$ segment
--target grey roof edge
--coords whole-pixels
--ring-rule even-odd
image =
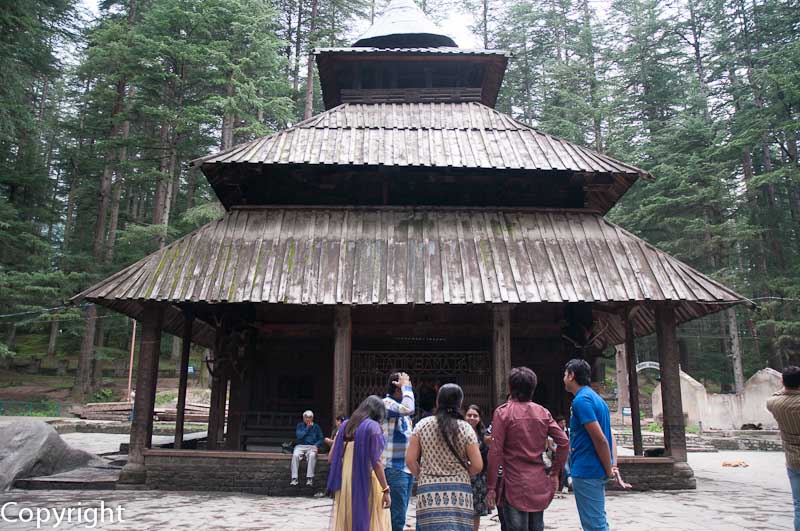
[[[544,132],[537,128],[523,122],[509,115],[496,110],[497,109],[491,109],[495,112],[509,119],[519,125],[534,131],[542,135],[558,141],[567,143],[572,146],[576,146],[581,149],[589,152],[592,156],[610,160],[612,162],[633,171],[629,172],[637,174],[642,178],[649,181],[656,181],[650,172],[629,164],[585,146],[557,136],[549,133]]]
[[[190,232],[178,239],[138,260],[114,274],[96,283],[69,299],[69,304],[76,304],[84,300],[95,302],[99,300],[131,300],[175,303],[184,301],[138,298],[134,297],[108,298],[101,296],[96,292],[123,276],[128,271],[143,266],[159,255],[163,261],[163,256],[199,232],[234,215],[236,211],[249,210],[261,211],[266,210],[280,211],[293,210],[324,211],[335,210],[347,210],[376,212],[401,211],[417,213],[426,212],[488,212],[509,213],[518,212],[522,213],[541,212],[545,213],[562,212],[596,217],[603,223],[636,241],[640,242],[652,251],[673,260],[683,269],[700,277],[725,293],[731,299],[714,301],[687,299],[610,299],[596,303],[671,302],[678,304],[693,304],[709,307],[720,306],[720,309],[734,305],[743,304],[752,309],[759,307],[755,302],[724,285],[723,283],[693,268],[684,262],[659,249],[648,242],[608,220],[599,213],[578,209],[545,208],[533,207],[459,207],[413,206],[338,206],[332,207],[299,205],[295,206],[252,206],[242,205],[225,213],[220,219],[212,221]],[[566,301],[541,301],[545,303],[564,302]],[[353,305],[360,304],[354,301]]]
[[[469,105],[476,105],[487,109],[501,118],[509,120],[523,128],[531,130],[538,134],[560,142],[564,142],[589,152],[596,157],[601,157],[630,170],[629,172],[604,172],[611,173],[634,174],[649,181],[655,180],[650,172],[600,153],[587,147],[542,131],[495,109],[478,102],[470,102]],[[322,112],[306,120],[301,121],[292,126],[272,134],[239,144],[225,151],[211,154],[190,161],[190,165],[194,166],[203,164],[207,161],[233,152],[237,150],[242,150],[264,140],[289,131],[301,128],[316,121],[321,121],[323,117],[340,111],[347,106],[352,105],[368,106],[373,105],[396,105],[383,103],[369,104],[357,104],[344,103]],[[242,163],[238,161],[216,161],[210,164],[218,165]],[[412,105],[449,105],[446,103],[415,103]],[[271,163],[262,162],[263,166]]]
[[[314,55],[329,54],[357,54],[366,55],[370,54],[381,55],[389,54],[394,55],[427,54],[432,55],[463,55],[486,56],[500,56],[509,58],[512,57],[511,51],[499,49],[488,49],[476,48],[472,49],[449,47],[391,48],[360,47],[320,47],[313,50]]]

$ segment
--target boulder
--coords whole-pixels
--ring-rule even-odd
[[[33,419],[21,419],[5,425],[0,430],[0,491],[9,489],[17,478],[52,475],[84,466],[94,460],[100,460],[97,456],[71,447],[64,442],[54,428],[44,421]]]

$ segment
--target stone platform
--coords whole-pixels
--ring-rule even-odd
[[[632,484],[634,490],[644,491],[657,490],[681,490],[696,489],[697,485],[692,468],[687,463],[676,462],[670,457],[653,457],[619,456],[618,461],[621,475],[625,481]]]
[[[223,491],[262,494],[273,496],[309,496],[325,492],[329,468],[328,455],[323,453],[317,459],[314,488],[305,486],[306,461],[300,462],[300,486],[289,486],[291,454],[256,452],[188,450],[145,449],[146,486],[151,489],[168,490]]]

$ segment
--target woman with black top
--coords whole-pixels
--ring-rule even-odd
[[[478,531],[480,524],[480,518],[489,514],[488,508],[485,501],[487,491],[486,474],[486,466],[488,462],[488,447],[485,441],[486,429],[482,420],[482,412],[479,406],[473,404],[468,406],[466,412],[465,419],[475,431],[479,442],[479,449],[484,465],[482,470],[476,475],[471,478],[472,489],[473,493],[473,503],[475,512],[473,530]]]

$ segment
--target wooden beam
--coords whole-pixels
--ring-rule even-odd
[[[629,402],[631,410],[632,431],[634,446],[634,455],[643,455],[643,444],[641,426],[639,396],[638,373],[636,369],[637,359],[635,347],[635,336],[633,326],[632,312],[626,310],[623,314],[624,327],[625,331],[625,353],[627,373]]]
[[[136,389],[134,404],[133,421],[131,427],[128,460],[121,472],[119,478],[119,483],[136,484],[144,483],[146,478],[144,463],[144,450],[150,446],[152,430],[155,392],[157,385],[157,373],[160,350],[161,328],[163,321],[163,308],[157,304],[149,304],[142,320],[142,336],[137,370]]]
[[[676,321],[674,307],[668,303],[656,304],[655,313],[657,338],[661,378],[661,387],[663,410],[664,441],[667,452],[677,461],[686,462],[687,458],[685,431],[680,382],[679,352],[676,333]]]
[[[510,306],[507,304],[500,304],[492,307],[493,315],[492,354],[493,371],[494,393],[494,407],[498,406],[506,401],[507,392],[507,380],[511,367],[511,353]]]
[[[182,340],[182,346],[180,366],[178,395],[176,417],[175,437],[174,446],[177,449],[181,449],[183,440],[184,430],[185,407],[188,377],[188,366],[191,347],[192,329],[194,317],[190,310],[184,313],[184,328]]]
[[[350,416],[350,380],[352,340],[352,323],[351,308],[347,306],[335,306],[334,311],[334,352],[333,375],[333,417],[341,415]]]

